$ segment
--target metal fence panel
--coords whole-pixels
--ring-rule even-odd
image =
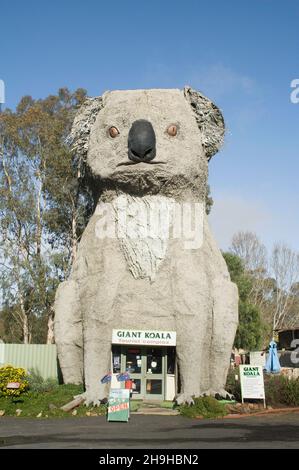
[[[22,367],[26,369],[33,369],[45,379],[50,378],[58,379],[57,360],[57,356],[56,345],[36,344],[8,344],[0,344],[0,365],[9,364],[18,367]]]

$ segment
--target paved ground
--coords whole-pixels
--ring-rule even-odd
[[[45,420],[7,417],[0,418],[0,448],[66,448],[70,449],[81,448],[94,449],[104,448],[108,449],[119,448],[123,449],[146,448],[186,449],[191,448],[201,449],[224,448],[299,448],[299,412],[290,414],[271,415],[238,419],[212,420],[192,420],[179,416],[152,416],[132,415],[129,423],[107,423],[104,417],[94,417]]]

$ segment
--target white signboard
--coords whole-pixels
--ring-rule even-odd
[[[113,329],[112,334],[112,344],[132,344],[136,345],[169,346],[176,346],[176,332],[170,331],[148,330],[135,330],[117,329]]]
[[[257,366],[258,365],[264,367],[266,362],[266,353],[262,351],[253,351],[255,352],[250,352],[250,364]]]
[[[264,385],[263,370],[262,366],[257,365],[253,365],[240,365],[240,378],[242,398],[242,403],[244,398],[251,399],[260,399],[265,400],[265,392]]]

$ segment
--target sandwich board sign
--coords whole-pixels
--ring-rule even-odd
[[[111,389],[109,395],[108,404],[107,421],[121,421],[128,422],[130,415],[130,389]]]
[[[258,365],[239,365],[240,375],[241,391],[242,399],[242,403],[244,403],[244,399],[259,399],[263,400],[265,408],[265,392],[264,383],[263,370],[262,366]]]

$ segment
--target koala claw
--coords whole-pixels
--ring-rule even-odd
[[[192,396],[186,393],[183,393],[179,395],[178,396],[175,401],[176,401],[177,405],[187,404],[190,405],[194,405],[194,396]]]
[[[223,399],[230,400],[234,400],[235,397],[232,394],[228,393],[225,389],[221,389],[219,390],[211,390],[209,391],[209,395],[214,397],[218,400]]]
[[[86,407],[91,406],[97,407],[101,405],[103,403],[107,402],[107,399],[105,398],[100,398],[95,394],[90,393],[92,392],[85,392],[83,393],[74,397],[75,398],[81,397],[84,401],[84,404]]]

